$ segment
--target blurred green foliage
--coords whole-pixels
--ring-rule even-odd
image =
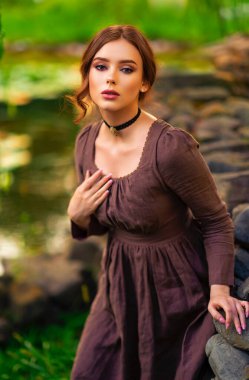
[[[132,24],[138,27],[150,38],[170,38],[174,40],[189,40],[199,42],[214,40],[228,34],[236,32],[249,32],[249,0],[211,0],[201,1],[197,0],[175,1],[143,0],[104,0],[70,0],[27,0],[3,0],[3,21],[6,32],[6,40],[11,41],[20,40],[37,43],[61,43],[73,41],[86,41],[99,29],[111,24],[124,23]]]
[[[1,11],[0,14],[0,59],[2,58],[3,52],[3,35],[4,35],[2,30],[2,26]]]
[[[222,36],[235,32],[249,32],[249,0],[207,0],[203,1],[195,0],[187,0],[187,9],[191,9],[195,10],[197,20],[199,20],[199,24],[202,31],[206,30],[209,34],[209,22],[210,18],[214,20],[217,28],[217,32]],[[202,22],[206,19],[206,22]]]
[[[70,315],[66,313],[60,315],[61,324],[52,324],[45,327],[29,326],[24,333],[15,332],[11,341],[7,348],[0,351],[0,380],[68,380],[80,335],[82,329],[86,319],[88,312],[79,312]]]

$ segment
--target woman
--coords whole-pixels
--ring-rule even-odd
[[[83,56],[81,68],[82,86],[75,96],[78,105],[82,108],[84,117],[89,102],[95,103],[102,119],[82,129],[76,138],[75,157],[79,183],[68,205],[68,214],[71,221],[73,238],[83,239],[92,234],[99,235],[108,232],[108,241],[102,260],[98,291],[93,303],[79,343],[71,376],[71,380],[189,380],[200,379],[206,366],[205,343],[215,333],[212,317],[229,326],[234,323],[239,334],[246,326],[245,318],[249,311],[248,303],[230,297],[230,288],[234,283],[234,260],[233,227],[225,205],[219,197],[211,174],[198,149],[198,143],[191,135],[140,109],[138,104],[150,90],[155,79],[156,69],[152,51],[145,37],[135,27],[118,25],[103,29],[92,39]],[[225,310],[225,318],[221,315],[219,308]]]

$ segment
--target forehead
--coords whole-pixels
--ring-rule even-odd
[[[108,42],[99,49],[95,55],[94,58],[99,57],[105,58],[109,60],[117,61],[128,60],[130,59],[135,61],[138,64],[142,64],[142,59],[139,52],[136,47],[131,44],[131,43],[124,39],[119,39],[117,40]]]

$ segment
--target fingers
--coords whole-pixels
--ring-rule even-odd
[[[244,331],[246,328],[246,318],[248,317],[249,313],[249,303],[246,301],[242,301],[232,297],[231,298],[234,303],[235,309],[233,312],[233,318],[234,324],[238,333],[241,334],[241,326]]]
[[[85,179],[88,179],[90,176],[90,172],[87,168]]]
[[[111,179],[112,174],[111,173],[105,176],[104,177],[101,168],[95,172],[91,176],[90,170],[87,168],[84,181],[77,187],[70,201],[70,204],[68,210],[68,215],[71,215],[71,219],[73,219],[75,215],[80,213],[81,218],[85,223],[85,219],[91,215],[101,203],[105,200],[109,193],[108,189],[111,185],[113,181]]]
[[[246,323],[245,312],[240,302],[238,302],[237,304],[236,302],[236,307],[240,322],[241,325],[243,330],[247,329],[246,328]]]
[[[111,185],[112,181],[110,181],[112,175],[110,172],[109,174],[102,177],[103,174],[101,168],[94,173],[94,174],[90,176],[89,170],[87,170],[85,178],[81,186],[82,190],[86,190],[89,191],[89,195],[91,196],[93,195],[106,184],[107,181],[109,181],[109,186],[106,187],[108,187]]]
[[[108,189],[111,185],[113,182],[111,178],[112,174],[110,173],[106,175],[101,178],[99,175],[102,175],[102,171],[98,172],[100,171],[95,172],[92,176],[89,176],[88,170],[87,170],[85,182],[85,186],[84,191],[87,191],[88,195],[88,197],[90,197],[92,202],[93,202],[95,207],[101,203],[106,197],[108,194]]]
[[[109,192],[108,190],[105,190],[104,193],[103,193],[96,199],[94,205],[95,203],[95,207],[97,207],[104,201],[107,196],[108,196]]]
[[[209,311],[213,317],[215,319],[221,323],[225,324],[227,329],[231,324],[233,322],[237,332],[240,336],[242,332],[241,327],[244,331],[246,328],[246,316],[249,311],[249,303],[246,301],[241,301],[235,298],[231,297],[226,298],[222,297],[216,300],[216,302],[210,301],[208,308]],[[218,311],[221,307],[225,312],[226,318],[224,318]]]
[[[81,185],[79,185],[76,191],[79,196],[79,198],[83,201],[84,205],[85,212],[88,214],[92,213],[105,199],[109,193],[108,189],[113,182],[111,178],[112,174],[110,173],[107,175],[103,176],[103,173],[101,169],[98,170],[91,175],[89,169],[86,170],[85,178]]]
[[[102,196],[102,194],[106,192],[106,190],[108,195],[108,189],[111,185],[112,184],[112,180],[110,180],[104,184],[96,193],[94,193],[92,197],[94,203],[95,202],[99,199],[98,198]]]
[[[86,177],[82,184],[82,188],[83,186],[85,190],[88,190],[92,188],[92,187],[96,182],[96,181],[100,179],[102,175],[103,174],[101,169],[99,169],[90,176],[89,170],[88,173],[89,177]]]
[[[209,306],[208,309],[211,314],[213,318],[226,325],[226,330],[229,327],[232,320],[232,309],[230,304],[228,301],[229,298],[225,297],[218,297],[217,296],[216,301],[210,300]],[[223,317],[221,313],[218,312],[218,309],[223,309],[225,313],[225,318]]]
[[[245,301],[240,301],[241,304],[244,309],[245,315],[247,319],[249,316],[249,302]]]
[[[223,324],[225,324],[226,320],[225,319],[222,315],[223,314],[219,313],[212,303],[210,303],[208,309],[213,318]]]
[[[111,178],[112,176],[112,174],[110,173],[102,178],[97,182],[92,187],[89,191],[90,194],[93,195],[97,193],[100,194],[102,194],[102,192],[109,188],[109,187],[112,183],[113,182]]]
[[[241,327],[241,326],[243,327],[240,323],[240,321],[238,313],[237,304],[235,307],[235,310],[233,310],[232,315],[234,324],[237,331],[240,336],[242,332]],[[231,319],[232,321],[232,318]]]

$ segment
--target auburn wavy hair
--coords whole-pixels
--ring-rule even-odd
[[[140,92],[139,97],[139,101],[144,100],[152,86],[155,80],[156,74],[156,65],[153,52],[145,36],[135,27],[131,25],[113,25],[100,30],[91,40],[84,51],[81,62],[80,70],[82,81],[80,88],[72,95],[65,96],[81,111],[75,120],[76,125],[84,118],[91,103],[89,92],[89,73],[92,61],[97,52],[107,43],[116,40],[123,38],[132,44],[139,52],[141,56],[143,64],[143,80],[149,84],[149,90],[146,92]]]

